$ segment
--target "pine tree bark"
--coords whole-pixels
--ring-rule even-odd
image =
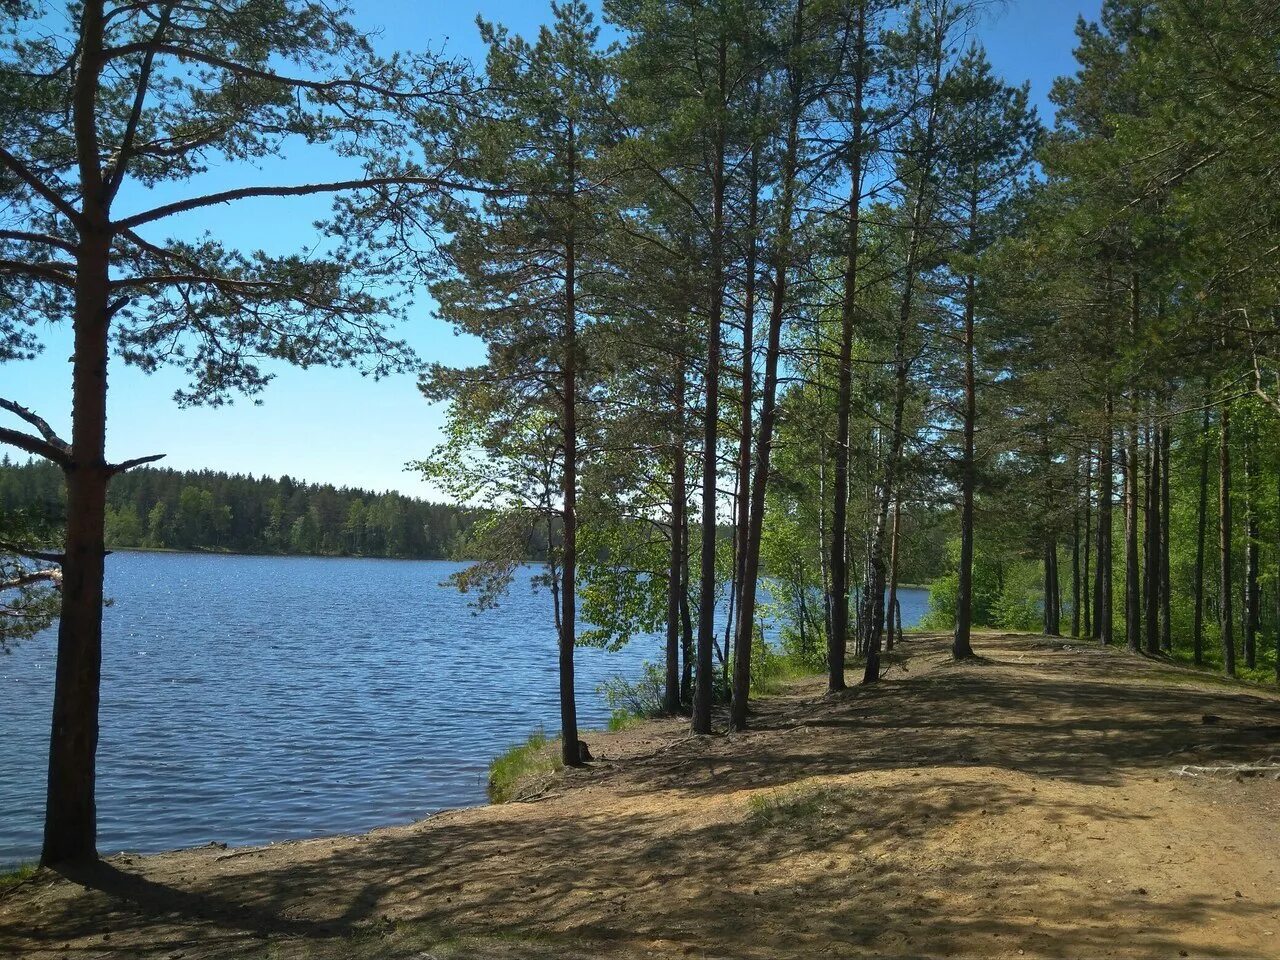
[[[741,413],[737,474],[738,481],[736,494],[734,598],[740,610],[744,584],[750,509],[755,374],[754,361],[754,338],[757,259],[758,255],[757,238],[759,214],[759,170],[761,146],[758,140],[752,146],[749,163],[747,247],[744,266]],[[726,659],[730,656],[729,633],[733,627],[733,609],[731,605],[726,626]],[[757,99],[752,116],[759,116],[759,104]]]
[[[1161,463],[1161,479],[1160,512],[1161,522],[1160,541],[1161,648],[1168,652],[1172,651],[1171,541],[1171,482],[1170,475],[1171,453],[1171,428],[1167,421],[1161,427],[1160,433]]]
[[[1133,652],[1140,652],[1141,619],[1138,489],[1139,485],[1139,456],[1136,424],[1131,424],[1127,429],[1127,439],[1125,479],[1125,591],[1126,641],[1128,649]],[[1132,403],[1130,412],[1136,414],[1136,403]]]
[[[577,387],[576,238],[571,226],[565,243],[565,313],[563,345],[563,544],[561,564],[563,609],[559,650],[559,680],[562,759],[565,766],[580,766],[583,761],[579,745],[576,711],[574,656],[576,640],[577,478],[578,445],[577,440]],[[571,120],[568,125],[568,174],[571,196],[577,179],[574,126]]]
[[[1158,448],[1158,430],[1153,424],[1148,433],[1148,465],[1146,487],[1145,544],[1145,592],[1144,596],[1146,652],[1153,656],[1159,653],[1160,531],[1159,509],[1161,457]]]
[[[1091,447],[1086,450],[1085,463],[1084,492],[1083,568],[1082,574],[1083,636],[1094,637],[1093,624],[1091,574],[1092,510],[1093,451]]]
[[[1208,436],[1211,423],[1209,396],[1206,390],[1204,415],[1201,436],[1201,463],[1199,486],[1196,551],[1193,572],[1193,627],[1192,631],[1193,649],[1193,662],[1198,666],[1203,665],[1203,643],[1204,583],[1208,498],[1209,463],[1210,458]]]
[[[827,601],[830,612],[830,629],[828,635],[828,689],[834,693],[846,688],[845,671],[849,624],[848,505],[849,495],[850,448],[849,441],[852,395],[852,346],[856,317],[861,217],[860,212],[862,186],[864,105],[866,46],[866,3],[860,1],[857,5],[855,33],[855,54],[852,134],[849,151],[850,187],[838,368],[837,401],[837,418],[830,560],[831,587]]]
[[[1131,373],[1129,388],[1129,421],[1126,429],[1127,437],[1125,484],[1125,595],[1126,641],[1128,650],[1139,653],[1141,640],[1141,614],[1139,532],[1139,449],[1138,436],[1139,404],[1138,389]],[[1134,271],[1131,275],[1130,297],[1130,336],[1136,340],[1141,318],[1141,289],[1138,274]]]
[[[1081,621],[1081,602],[1080,527],[1079,492],[1077,487],[1072,523],[1071,559],[1072,573],[1071,587],[1072,593],[1071,637],[1076,638],[1080,637]],[[1077,460],[1077,482],[1079,477]]]
[[[697,664],[692,715],[692,733],[706,735],[712,732],[714,620],[717,593],[716,580],[719,397],[721,365],[721,332],[724,290],[724,223],[726,138],[723,95],[727,87],[727,39],[722,25],[717,54],[717,92],[722,101],[717,103],[713,125],[711,175],[712,210],[710,236],[710,298],[708,315],[706,367],[704,377],[705,401],[703,441],[701,516],[701,543],[697,640]]]
[[[888,600],[888,614],[886,634],[886,649],[892,652],[895,640],[895,611],[898,606],[898,575],[901,514],[901,499],[894,499],[890,553]]]
[[[1246,421],[1244,443],[1244,462],[1245,556],[1245,572],[1243,606],[1244,618],[1242,635],[1244,663],[1247,668],[1256,668],[1256,639],[1260,616],[1259,550],[1259,530],[1254,490],[1257,478],[1256,452],[1251,423]]]
[[[73,313],[72,426],[70,461],[64,471],[67,497],[67,517],[48,767],[42,866],[96,860],[96,750],[98,745],[105,551],[106,496],[111,473],[105,457],[110,313],[110,190],[103,180],[98,144],[96,99],[103,62],[104,4],[99,0],[87,0],[82,7],[80,49],[72,108],[82,194],[80,235],[76,253],[75,304]]]
[[[680,711],[683,703],[680,663],[683,600],[686,580],[684,569],[687,559],[685,540],[687,533],[686,503],[687,497],[685,430],[685,399],[686,383],[685,360],[682,354],[677,358],[674,391],[674,421],[672,451],[673,460],[670,511],[671,523],[666,636],[666,668],[663,710],[672,716]]]
[[[1230,431],[1230,403],[1224,403],[1221,414],[1219,453],[1219,523],[1220,629],[1224,669],[1227,676],[1235,677],[1236,673],[1236,661],[1234,639],[1234,618],[1232,560],[1233,545],[1231,487]]]
[[[1097,542],[1097,582],[1094,629],[1097,638],[1104,646],[1114,643],[1114,589],[1113,536],[1114,466],[1116,442],[1113,420],[1113,396],[1108,386],[1104,401],[1104,440],[1100,450],[1100,464]]]
[[[746,730],[750,682],[750,667],[760,561],[761,539],[776,417],[776,401],[782,325],[787,297],[791,258],[792,219],[798,170],[800,122],[803,105],[803,76],[794,60],[787,73],[790,98],[787,133],[781,170],[781,195],[779,199],[776,250],[760,415],[751,497],[736,638],[737,655],[734,662],[730,725],[733,730]],[[798,53],[804,39],[805,0],[798,0],[795,10],[791,46],[793,56]]]
[[[951,653],[954,659],[961,660],[972,656],[971,636],[973,595],[974,529],[974,501],[976,482],[975,443],[977,407],[976,402],[975,345],[976,278],[971,271],[965,279],[964,326],[962,347],[964,354],[964,401],[961,470],[961,542],[958,574],[956,620]],[[976,245],[978,196],[975,188],[969,196],[969,244],[971,249]]]

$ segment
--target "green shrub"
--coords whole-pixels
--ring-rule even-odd
[[[522,785],[533,779],[545,777],[561,770],[563,766],[559,739],[550,739],[540,730],[529,736],[525,743],[516,745],[498,756],[490,763],[487,790],[491,802],[500,803],[515,799],[519,794]]]
[[[633,682],[621,677],[615,677],[605,680],[597,689],[616,716],[620,713],[625,713],[640,719],[655,717],[664,714],[665,672],[656,665],[646,661],[640,679]],[[610,730],[615,729],[611,717]]]

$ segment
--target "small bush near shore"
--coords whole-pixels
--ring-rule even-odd
[[[550,739],[540,730],[529,736],[525,743],[516,745],[496,757],[490,764],[487,790],[491,803],[501,803],[517,798],[522,785],[534,779],[555,773],[563,767],[559,739]]]

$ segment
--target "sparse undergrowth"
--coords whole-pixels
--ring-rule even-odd
[[[563,766],[559,739],[548,738],[544,731],[539,730],[529,736],[525,743],[516,745],[499,755],[490,763],[487,790],[491,803],[501,803],[519,798],[522,789],[530,783],[558,772]]]
[[[802,784],[797,786],[755,794],[747,800],[747,826],[758,832],[773,831],[810,835],[821,832],[846,810],[845,791],[827,786]]]
[[[6,872],[0,874],[0,892],[7,890],[23,882],[33,876],[37,870],[36,865],[28,863]]]

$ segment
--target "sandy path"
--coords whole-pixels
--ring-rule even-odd
[[[44,873],[0,899],[0,955],[29,957],[477,957],[922,957],[1280,957],[1280,783],[1268,779],[1191,779],[1172,775],[1181,764],[1241,762],[1280,754],[1280,699],[1266,691],[1202,680],[1183,670],[1117,653],[1030,637],[985,636],[978,664],[952,666],[939,639],[913,640],[891,660],[881,686],[826,698],[816,680],[760,703],[749,734],[709,739],[687,738],[683,722],[656,722],[622,734],[589,738],[600,763],[552,786],[539,801],[459,811],[373,834],[238,850],[209,849],[113,860],[67,879]]]

